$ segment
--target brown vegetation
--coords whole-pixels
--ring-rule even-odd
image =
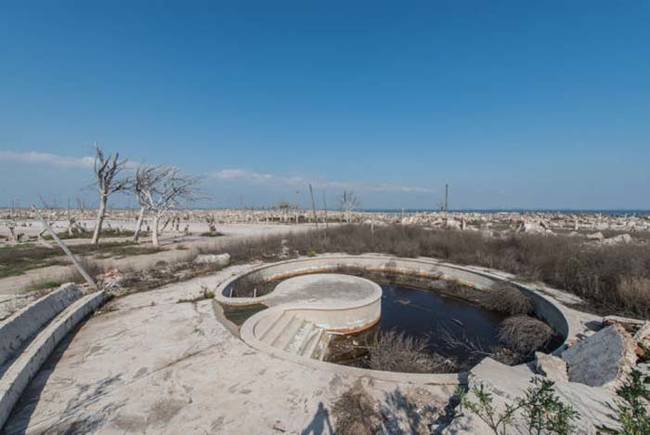
[[[371,342],[369,346],[369,369],[411,373],[422,373],[447,372],[454,371],[455,367],[453,363],[439,355],[430,353],[427,349],[427,340],[423,338],[410,337],[401,332],[392,330],[385,332],[379,332]]]
[[[536,318],[524,315],[517,315],[506,319],[501,324],[499,331],[499,340],[511,350],[522,355],[529,355],[547,345],[553,337],[554,333],[551,327]]]
[[[511,286],[505,286],[485,292],[481,296],[479,300],[482,306],[490,310],[511,315],[530,314],[533,310],[533,302],[518,289]]]

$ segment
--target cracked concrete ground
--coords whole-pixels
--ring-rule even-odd
[[[27,389],[4,429],[7,434],[76,433],[121,433],[192,434],[196,433],[257,434],[281,433],[310,434],[331,433],[335,422],[331,412],[333,402],[359,379],[353,376],[337,374],[335,370],[320,370],[277,358],[253,349],[231,334],[214,316],[210,299],[194,303],[178,303],[178,299],[187,299],[201,294],[202,284],[212,288],[232,274],[243,271],[247,266],[233,266],[213,275],[114,300],[87,321],[61,344]],[[418,385],[401,384],[363,378],[362,382],[373,395],[385,404],[384,412],[408,432],[412,432],[443,412],[454,386]]]

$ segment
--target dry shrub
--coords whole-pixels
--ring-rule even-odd
[[[503,286],[483,293],[479,301],[482,306],[490,310],[511,315],[530,314],[533,310],[533,302],[527,297],[517,288],[510,286]]]
[[[382,427],[382,421],[377,402],[372,398],[358,380],[351,389],[342,394],[340,398],[333,404],[332,411],[335,421],[336,429],[336,433],[342,435],[373,435],[379,432]]]
[[[553,329],[545,323],[535,318],[524,315],[517,315],[506,319],[501,323],[498,335],[499,340],[511,350],[524,355],[530,355],[535,351],[542,348],[548,344],[554,335]]]
[[[422,338],[410,337],[406,336],[404,332],[398,332],[395,330],[390,330],[386,332],[379,332],[369,346],[369,368],[376,370],[413,373],[431,373],[435,371],[440,360],[432,356],[427,350],[427,341]]]
[[[621,302],[620,302],[628,311],[633,312],[641,310],[646,312],[650,312],[650,278],[630,276],[630,277],[626,276],[622,278],[618,288],[618,295]]]

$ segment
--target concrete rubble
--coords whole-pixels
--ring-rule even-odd
[[[614,324],[603,329],[579,342],[562,353],[562,359],[566,361],[568,367],[569,381],[577,382],[592,386],[605,387],[614,390],[624,381],[626,376],[633,368],[637,360],[636,351],[636,343],[632,336],[621,326]]]
[[[165,232],[176,237],[194,237],[198,234],[213,234],[224,225],[243,224],[267,225],[323,222],[342,223],[349,217],[352,223],[363,223],[376,226],[387,224],[420,225],[464,231],[480,231],[485,234],[504,234],[518,232],[547,235],[568,234],[579,236],[598,244],[611,245],[637,242],[636,233],[650,232],[650,216],[631,214],[572,213],[554,212],[408,212],[377,212],[355,211],[348,217],[343,211],[329,210],[313,210],[297,207],[279,207],[274,209],[256,210],[185,210],[175,213],[171,218],[176,224],[168,227]],[[40,236],[42,229],[31,210],[20,210],[0,209],[0,240],[0,244],[14,244],[30,241],[45,242]],[[112,210],[106,222],[107,228],[133,231],[138,210]],[[66,210],[45,210],[46,217],[56,231],[70,232],[71,222]],[[75,234],[90,230],[94,224],[94,210],[86,209],[74,213]],[[144,228],[151,224],[145,220]],[[182,230],[178,223],[183,222]]]
[[[558,357],[540,352],[535,352],[535,368],[538,373],[555,382],[569,382],[566,362],[562,359]]]

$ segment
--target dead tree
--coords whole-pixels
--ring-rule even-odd
[[[139,202],[140,208],[134,233],[133,240],[137,242],[139,238],[146,211],[148,210],[147,192],[151,192],[159,185],[160,185],[167,173],[167,168],[159,166],[140,166],[136,171],[135,177],[132,185],[132,189]]]
[[[198,182],[197,178],[184,175],[176,168],[163,166],[147,168],[149,172],[149,179],[154,181],[143,186],[143,190],[139,194],[139,198],[140,204],[144,206],[146,210],[152,214],[153,228],[151,229],[152,241],[153,246],[159,247],[160,222],[161,218],[171,210],[177,207],[183,202],[192,201],[195,197]]]
[[[109,197],[114,193],[126,190],[129,186],[129,180],[125,177],[119,177],[125,166],[128,161],[119,159],[119,153],[106,156],[100,147],[96,145],[96,152],[94,164],[94,171],[96,179],[96,184],[99,194],[99,206],[92,240],[92,244],[97,245],[99,240],[103,223],[105,219],[108,201]]]
[[[352,219],[352,212],[359,206],[360,202],[358,198],[353,191],[344,191],[340,201],[341,208],[344,212],[346,222],[350,223]]]
[[[44,228],[50,233],[52,237],[64,252],[71,260],[73,264],[77,269],[78,271],[90,286],[96,290],[100,290],[99,289],[96,283],[83,267],[81,262],[69,249],[60,239],[56,233],[51,227],[47,221],[42,215],[38,209],[33,205],[33,209],[37,217],[41,222]]]
[[[210,234],[216,234],[217,232],[216,217],[212,214],[208,214],[205,218],[206,222],[208,225],[208,230]]]

